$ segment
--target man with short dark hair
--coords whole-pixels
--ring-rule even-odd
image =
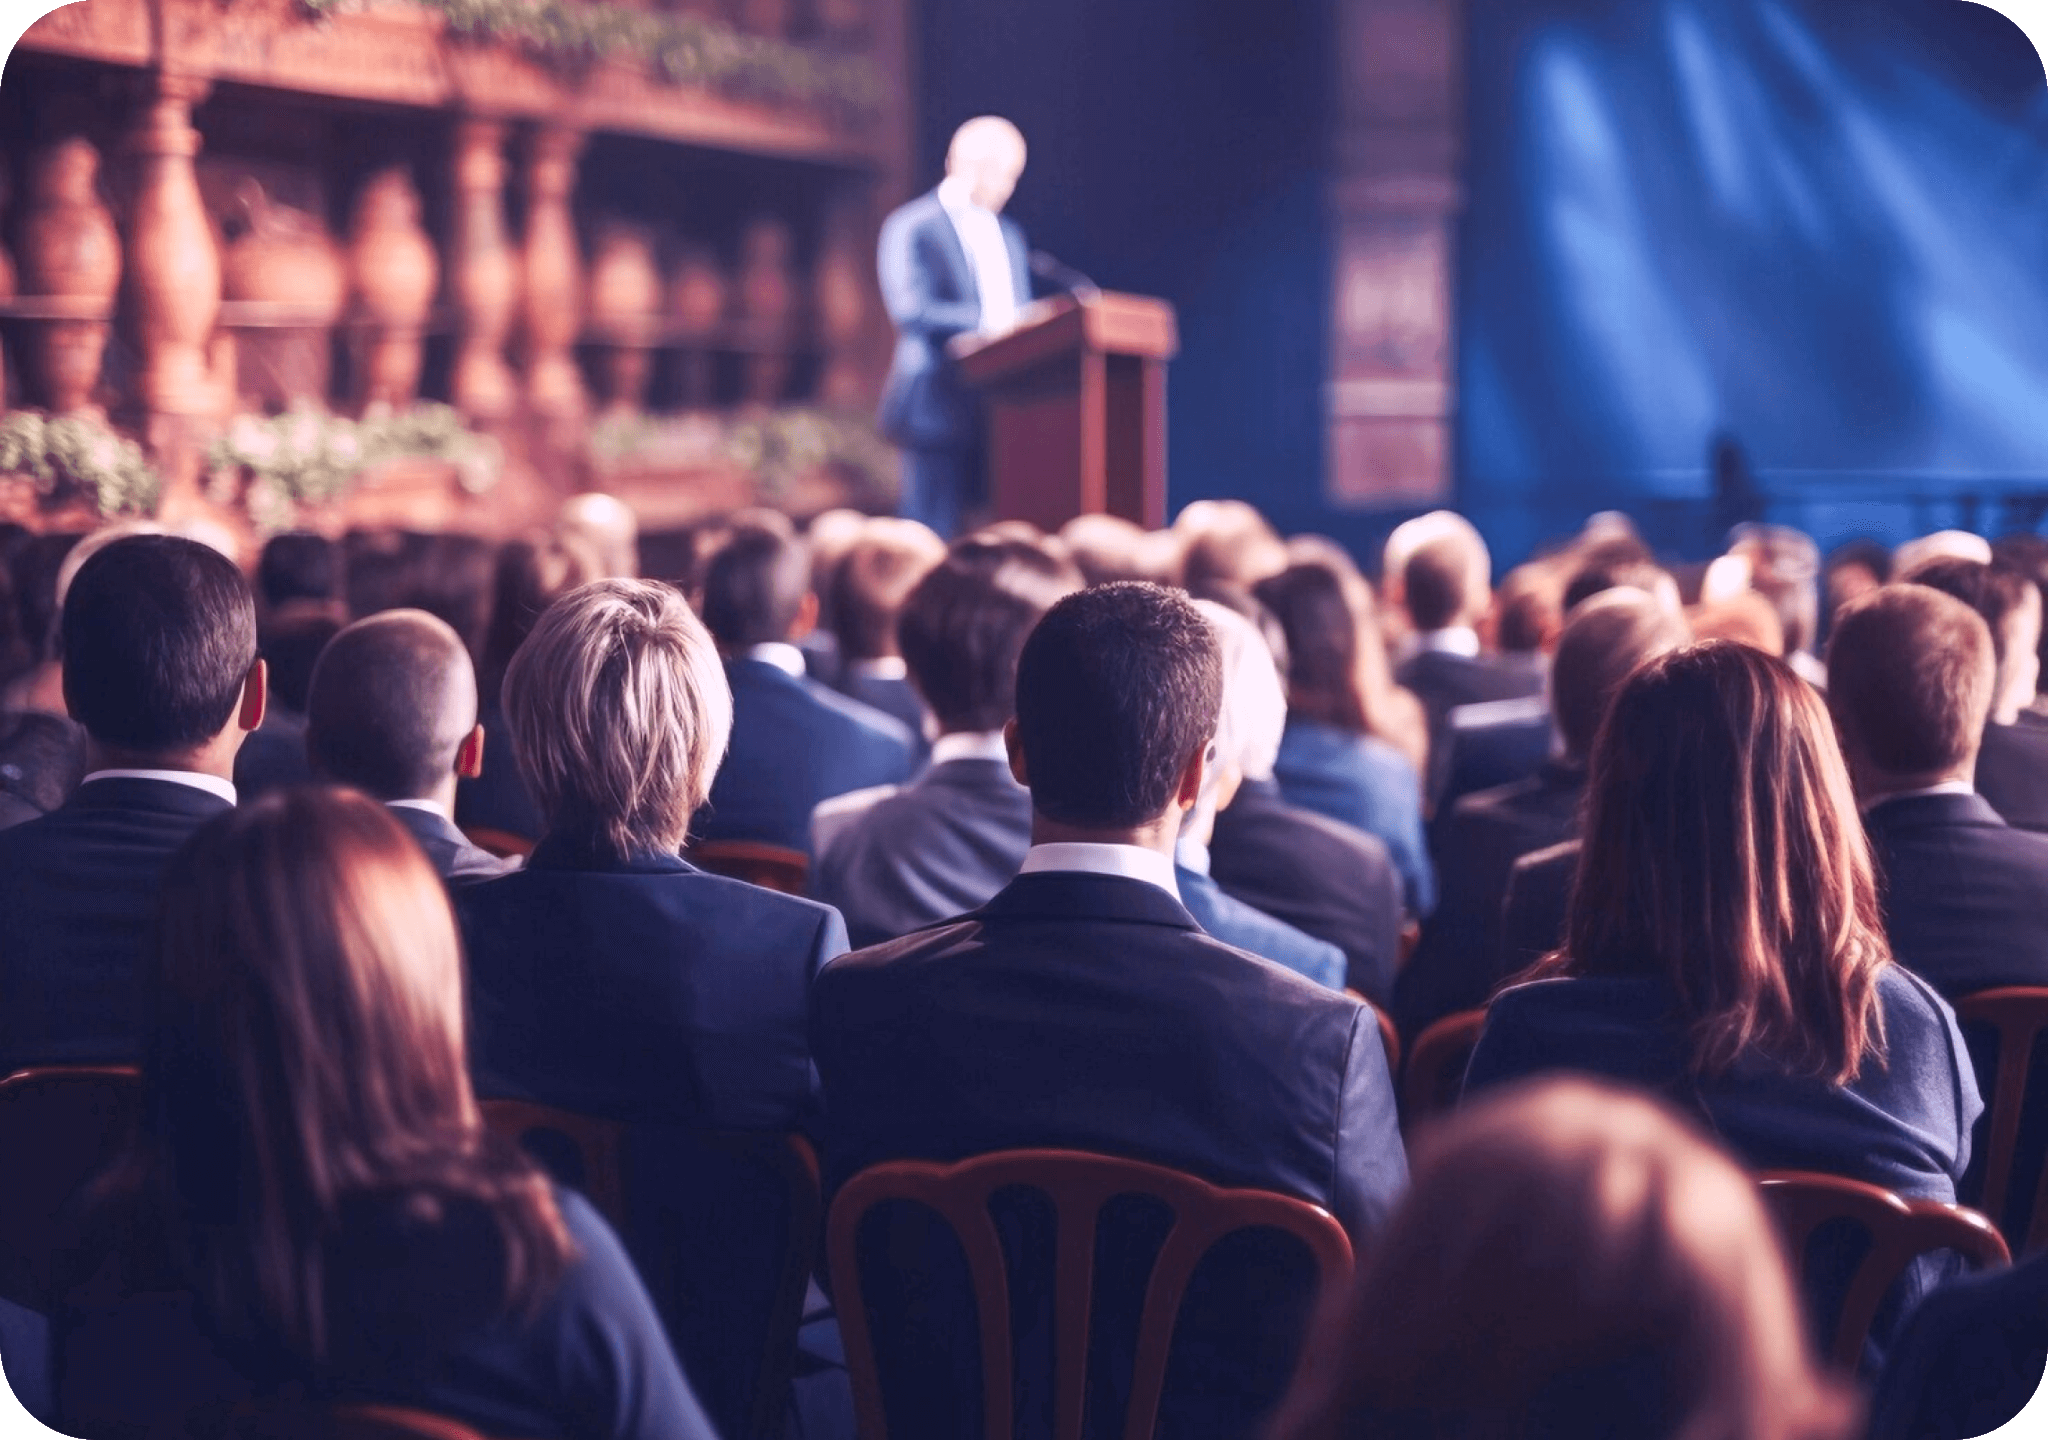
[[[1998,673],[1990,630],[1961,600],[1921,584],[1886,585],[1846,605],[1836,619],[1828,653],[1828,698],[1885,886],[1885,921],[1894,956],[1952,1000],[1981,989],[2013,985],[2048,986],[2048,838],[2009,826],[1970,785]]]
[[[2019,723],[2022,712],[2033,702],[2040,667],[2039,646],[2043,628],[2042,593],[2029,577],[2000,565],[1959,558],[1939,558],[1912,569],[1903,579],[1947,593],[1973,608],[1988,626],[1996,662],[1994,690],[1977,757],[1974,784],[1977,791],[2009,824],[2033,831],[2048,831],[2048,729]]]
[[[855,946],[879,943],[983,905],[1014,876],[1030,845],[1030,795],[1011,775],[1002,730],[1014,712],[1017,658],[1027,635],[1053,602],[1080,587],[1079,575],[1067,564],[1024,542],[969,539],[957,543],[944,561],[921,580],[903,605],[897,628],[911,679],[930,707],[940,731],[929,767],[907,785],[845,795],[822,803],[812,821],[817,860],[812,895],[842,911]]]
[[[806,849],[811,812],[825,799],[870,786],[901,782],[915,764],[915,738],[902,723],[808,678],[797,641],[815,626],[818,610],[807,547],[791,531],[765,523],[741,525],[706,567],[702,618],[720,648],[733,697],[734,721],[730,751],[691,830],[701,839],[757,841],[796,850]]]
[[[253,596],[234,563],[202,544],[166,535],[138,535],[112,542],[83,563],[67,592],[61,621],[65,705],[88,736],[88,773],[68,802],[48,815],[0,832],[0,1073],[31,1063],[116,1063],[136,1061],[140,1052],[138,973],[164,863],[195,829],[236,802],[232,765],[244,734],[260,724],[265,704],[265,670],[257,656]]]
[[[1016,878],[976,913],[827,963],[812,987],[811,1036],[825,1097],[827,1191],[875,1162],[912,1158],[944,1160],[1027,1147],[1067,1148],[1149,1161],[1220,1184],[1285,1193],[1331,1209],[1361,1249],[1370,1249],[1407,1179],[1378,1023],[1364,1005],[1204,935],[1178,898],[1172,852],[1183,817],[1200,795],[1223,684],[1217,641],[1207,621],[1184,596],[1144,582],[1119,582],[1071,594],[1052,607],[1026,640],[1018,666],[1015,718],[1006,729],[1011,768],[1032,796],[1032,845]],[[1188,1301],[1176,1347],[1192,1346],[1205,1382],[1199,1397],[1171,1388],[1160,1428],[1171,1434],[1250,1434],[1277,1384],[1229,1322],[1246,1308],[1247,1274],[1210,1266]],[[920,1388],[891,1426],[907,1435],[963,1434],[978,1410],[938,1384]],[[942,1354],[973,1327],[934,1291],[927,1338]],[[1111,1254],[1143,1246],[1112,1220]]]
[[[1577,836],[1589,752],[1612,698],[1629,675],[1642,664],[1687,642],[1685,623],[1647,592],[1624,586],[1586,599],[1573,613],[1560,638],[1550,677],[1551,705],[1558,749],[1534,777],[1464,796],[1438,823],[1437,858],[1442,887],[1438,908],[1425,922],[1420,946],[1396,981],[1393,1012],[1404,1034],[1418,1034],[1426,1025],[1455,1011],[1480,1006],[1505,973],[1499,967],[1502,908],[1514,863],[1522,856]]]
[[[515,867],[469,843],[452,821],[457,780],[481,774],[485,734],[479,720],[474,666],[459,636],[446,623],[423,611],[399,608],[357,621],[337,634],[318,658],[309,689],[305,748],[314,772],[323,778],[352,786],[385,803],[418,841],[444,879],[452,883],[494,878]]]

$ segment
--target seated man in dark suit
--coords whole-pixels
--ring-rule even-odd
[[[444,622],[420,610],[399,609],[370,616],[343,629],[320,655],[310,687],[306,744],[313,769],[320,777],[354,787],[385,803],[420,844],[445,881],[452,883],[494,878],[516,867],[470,844],[451,819],[457,780],[481,774],[485,733],[477,718],[478,700],[473,664],[459,636]]]
[[[906,786],[846,795],[820,805],[813,828],[818,859],[810,886],[815,897],[841,910],[854,945],[876,944],[983,905],[1014,876],[1030,845],[1030,797],[1011,775],[1001,731],[1014,712],[1016,665],[1024,640],[1051,604],[1080,586],[1072,567],[1027,543],[969,538],[955,545],[945,561],[921,580],[904,604],[898,627],[911,678],[930,706],[940,731],[929,767]]]
[[[2028,577],[2005,567],[1957,558],[1942,558],[1922,564],[1905,575],[1904,580],[1943,591],[1973,608],[1989,627],[1997,665],[1997,681],[1974,772],[1975,789],[2009,824],[2032,831],[2048,831],[2048,728],[2019,723],[2023,712],[2033,702],[2040,665],[2038,649],[2042,630],[2042,593]]]
[[[1211,875],[1211,842],[1219,806],[1231,804],[1248,765],[1270,767],[1277,754],[1286,715],[1285,693],[1269,647],[1250,621],[1215,601],[1196,600],[1195,605],[1216,632],[1223,682],[1213,751],[1200,794],[1183,823],[1176,849],[1176,879],[1183,903],[1205,931],[1229,945],[1274,962],[1324,986],[1340,990],[1346,986],[1346,957],[1336,945],[1314,937],[1228,893]]]
[[[1013,771],[1032,793],[1033,845],[1018,876],[978,912],[827,964],[812,990],[812,1037],[828,1108],[824,1174],[829,1192],[865,1166],[896,1158],[952,1159],[1025,1147],[1061,1147],[1150,1161],[1223,1185],[1278,1191],[1328,1207],[1367,1251],[1405,1185],[1406,1168],[1378,1026],[1367,1007],[1205,935],[1177,898],[1172,848],[1183,817],[1199,796],[1222,686],[1214,631],[1183,596],[1143,582],[1119,582],[1072,594],[1050,609],[1023,648],[1008,740]],[[938,1250],[918,1250],[915,1270],[935,1287],[902,1335],[921,1383],[890,1415],[894,1435],[957,1435],[977,1412],[969,1388],[954,1384],[957,1337],[972,1333]],[[1259,1387],[1260,1346],[1218,1339],[1213,1316],[1245,1313],[1190,1297],[1190,1312],[1211,1320],[1182,1330],[1176,1349],[1203,1335],[1200,1395],[1170,1386],[1161,1430],[1177,1435],[1250,1434],[1275,1394]],[[1145,1256],[1147,1243],[1112,1226],[1111,1254]],[[1241,1274],[1203,1282],[1208,1302],[1247,1288]],[[1034,1373],[1043,1326],[1026,1326],[1022,1374]]]
[[[2048,1363],[2048,1253],[2037,1253],[2010,1268],[1959,1277],[1937,1289],[1911,1313],[1889,1354],[1870,1405],[1870,1440],[1964,1440],[1994,1434],[2017,1434],[2021,1427],[2014,1422],[2034,1401]]]
[[[1829,700],[1884,884],[1885,927],[1895,957],[1952,1001],[1979,990],[2012,985],[2048,986],[2048,837],[2010,827],[1970,785],[1998,674],[1990,631],[1969,605],[1924,585],[1887,585],[1853,602],[1838,616],[1828,651]]]
[[[1397,667],[1395,680],[1413,692],[1426,708],[1430,726],[1432,761],[1425,791],[1433,804],[1449,781],[1449,713],[1458,706],[1534,695],[1542,689],[1541,671],[1525,665],[1503,665],[1497,656],[1483,655],[1476,626],[1490,608],[1489,559],[1483,543],[1469,525],[1446,526],[1407,555],[1401,587],[1416,649]]]
[[[1465,796],[1438,822],[1436,859],[1441,883],[1439,906],[1424,924],[1421,943],[1396,982],[1394,1012],[1403,1033],[1413,1035],[1445,1014],[1482,1005],[1503,975],[1497,967],[1502,909],[1511,872],[1517,858],[1577,836],[1588,754],[1613,695],[1636,667],[1686,642],[1685,624],[1644,591],[1628,587],[1606,591],[1582,603],[1565,626],[1551,670],[1551,689],[1560,751],[1534,778]]]
[[[915,521],[882,516],[865,522],[860,536],[831,571],[831,612],[837,640],[838,668],[831,683],[842,693],[898,720],[915,736],[920,761],[925,753],[927,707],[911,681],[897,635],[898,615],[913,587],[947,553],[944,544],[927,527]]]
[[[823,800],[865,787],[901,782],[915,766],[916,737],[899,721],[810,679],[794,642],[814,626],[818,606],[804,544],[787,527],[764,520],[741,527],[709,563],[704,584],[703,616],[724,657],[734,710],[733,741],[705,806],[691,828],[700,839],[757,841],[798,850],[806,849],[811,812]]]
[[[138,970],[164,864],[194,829],[235,803],[232,765],[244,735],[262,722],[266,677],[256,651],[254,604],[234,563],[204,545],[165,535],[138,535],[110,543],[84,563],[67,591],[62,618],[65,704],[88,735],[88,774],[59,810],[0,832],[0,1073],[31,1063],[133,1063],[140,1053]]]

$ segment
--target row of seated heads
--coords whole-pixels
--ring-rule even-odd
[[[1696,1064],[1711,1072],[1756,1045],[1796,1071],[1841,1080],[1881,1053],[1873,984],[1886,952],[1848,766],[1908,776],[1951,765],[1989,713],[2000,674],[1995,631],[1976,600],[1919,584],[1880,587],[1845,606],[1832,627],[1830,703],[1763,648],[1727,641],[1690,645],[1657,587],[1619,586],[1582,600],[1555,645],[1558,688],[1614,700],[1558,721],[1591,755],[1586,875],[1555,970],[1662,969],[1696,1010]],[[294,1285],[235,1258],[274,1252],[357,1183],[416,1186],[488,1203],[504,1218],[518,1287],[543,1287],[564,1260],[559,1222],[533,1174],[480,1136],[463,1060],[460,952],[438,880],[382,808],[340,790],[288,791],[217,820],[177,863],[157,935],[149,1072],[160,1180],[220,1227],[197,1254],[253,1318],[301,1342],[319,1323]],[[1455,1394],[1478,1411],[1569,1404],[1545,1379],[1672,1348],[1660,1379],[1723,1417],[1700,1434],[1838,1434],[1847,1402],[1803,1368],[1789,1291],[1742,1177],[1658,1111],[1578,1087],[1479,1108],[1418,1156],[1415,1193],[1363,1280],[1340,1365],[1308,1373],[1344,1377],[1302,1397],[1301,1433],[1354,1433],[1344,1415],[1442,1409]],[[1051,818],[1108,829],[1164,812],[1212,737],[1244,637],[1278,632],[1290,672],[1317,649],[1312,613],[1355,651],[1369,644],[1364,582],[1326,557],[1298,560],[1242,586],[1214,585],[1237,628],[1144,581],[1079,589],[1087,574],[1069,553],[1026,534],[997,532],[962,541],[904,591],[894,637],[944,728],[986,730],[1014,716],[1035,804]],[[786,526],[748,516],[692,578],[709,627],[674,588],[617,578],[588,581],[533,616],[503,675],[509,740],[552,825],[603,835],[621,848],[675,847],[708,786],[732,721],[718,651],[790,637],[818,589],[813,560]],[[84,561],[72,579],[61,623],[66,701],[98,742],[139,757],[184,752],[217,740],[247,704],[259,606],[230,562],[189,542],[146,536]],[[467,674],[468,648],[453,627],[401,617],[354,630],[337,656],[362,673]],[[1543,1263],[1588,1276],[1544,1346],[1486,1349],[1472,1340],[1465,1283],[1537,1308],[1560,1305]],[[380,1075],[374,1106],[315,1089]],[[223,1154],[289,1150],[278,1167],[222,1165]],[[1989,590],[1982,562],[1964,561],[1956,589]],[[1530,1185],[1477,1184],[1522,1165]],[[450,726],[433,744],[459,747],[468,730]],[[1753,943],[1714,948],[1703,937],[1732,933]],[[933,658],[980,654],[979,671]],[[310,682],[316,721],[324,658]],[[1419,1317],[1386,1336],[1388,1315]],[[305,1063],[346,1051],[350,1065]]]

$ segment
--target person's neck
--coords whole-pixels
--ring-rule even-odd
[[[1175,809],[1152,821],[1136,827],[1107,829],[1077,826],[1053,820],[1034,810],[1031,834],[1031,845],[1056,844],[1122,845],[1151,850],[1171,858],[1181,826],[1182,812]]]
[[[88,736],[86,750],[88,773],[110,770],[150,770],[187,772],[211,776],[233,783],[236,746],[223,735],[199,747],[169,752],[143,752],[105,744]],[[240,731],[230,731],[238,739]]]
[[[398,798],[433,804],[445,814],[452,817],[457,795],[457,777],[452,768],[445,780],[427,792]]]
[[[1974,753],[1966,764],[1949,769],[1906,775],[1862,771],[1856,778],[1860,804],[1867,809],[1895,796],[1929,790],[1940,785],[1956,783],[1970,784],[1974,773],[1975,759]]]

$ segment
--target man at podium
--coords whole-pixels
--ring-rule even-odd
[[[963,512],[983,497],[983,445],[978,401],[961,377],[949,347],[956,337],[1000,334],[1013,328],[1032,297],[1029,254],[1021,228],[1001,215],[1024,167],[1027,152],[1021,132],[1003,117],[981,116],[963,123],[950,141],[945,178],[936,188],[892,212],[881,228],[878,250],[879,285],[899,338],[878,414],[878,430],[903,451],[901,515],[924,522],[949,539],[958,530]]]

